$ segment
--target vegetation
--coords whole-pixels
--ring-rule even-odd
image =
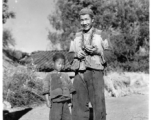
[[[104,76],[105,84],[105,92],[106,96],[110,96],[117,97],[126,96],[132,94],[144,94],[145,90],[149,87],[147,87],[149,83],[149,75],[144,73],[138,72],[135,73],[131,72],[117,73],[119,72],[110,72],[112,73],[108,73],[108,75]]]
[[[3,49],[3,54],[11,60],[12,60],[12,62],[16,63],[14,62],[19,63],[20,63],[21,60],[28,56],[29,56],[29,54],[25,52],[23,52],[19,50],[14,50],[9,48],[7,49]]]
[[[11,46],[15,46],[15,41],[12,35],[11,31],[5,28],[3,31],[3,47],[4,49],[9,47],[11,44]],[[2,21],[4,25],[6,23],[7,19],[11,18],[15,18],[15,13],[11,11],[9,11],[8,2],[8,0],[3,0],[3,12],[2,16],[3,20],[2,18],[3,21]]]
[[[10,66],[4,69],[3,86],[3,99],[11,103],[12,107],[29,106],[29,105],[38,104],[42,103],[44,101],[41,91],[42,93],[42,87],[43,85],[42,80],[38,79],[34,71],[33,70],[35,69],[33,69],[18,65],[13,67],[12,65],[8,65]]]
[[[8,4],[8,0],[3,0],[3,12],[2,16],[3,20],[2,18],[3,22],[3,24],[5,24],[7,20],[7,19],[11,18],[15,18],[15,13],[11,11],[7,10],[9,9]]]
[[[11,32],[9,31],[11,30],[5,29],[3,31],[3,47],[4,49],[9,47],[11,44],[11,46],[15,46],[15,41],[13,37]]]

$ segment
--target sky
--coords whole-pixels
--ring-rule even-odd
[[[9,10],[15,12],[16,18],[14,19],[8,19],[6,23],[3,27],[3,28],[7,28],[10,30],[11,30],[13,37],[14,38],[16,42],[15,49],[20,50],[21,50],[24,52],[31,52],[39,50],[48,50],[50,43],[47,37],[48,33],[48,30],[52,30],[53,29],[50,24],[48,18],[47,18],[49,14],[52,14],[55,9],[55,0],[8,0]]]

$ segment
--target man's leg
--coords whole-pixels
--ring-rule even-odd
[[[72,116],[73,120],[89,120],[89,109],[88,104],[89,100],[88,97],[88,92],[84,82],[83,81],[80,75],[78,74],[77,74],[74,79],[73,85],[76,91],[75,95],[74,93],[73,96],[73,103]]]
[[[93,109],[93,116],[94,120],[106,120],[106,112],[105,101],[104,90],[104,86],[103,73],[102,71],[88,70],[87,70],[84,75],[84,78],[87,84],[89,93],[89,98],[91,102]]]

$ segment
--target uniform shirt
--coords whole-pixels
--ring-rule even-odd
[[[107,39],[103,39],[102,35],[102,31],[94,28],[91,28],[90,31],[89,31],[86,33],[84,33],[81,31],[77,33],[76,32],[75,39],[72,41],[71,42],[70,48],[69,52],[73,52],[77,53],[81,50],[83,49],[81,48],[82,42],[82,33],[84,37],[84,43],[85,45],[90,44],[89,41],[90,43],[89,39],[93,30],[94,30],[92,38],[91,42],[92,41],[91,45],[98,47],[97,48],[97,52],[98,54],[91,56],[89,57],[91,57],[91,61],[90,62],[94,63],[90,65],[92,65],[91,67],[96,69],[103,70],[104,68],[102,64],[104,64],[105,63],[103,51],[106,49],[110,49],[109,48],[108,40]]]
[[[72,83],[68,75],[65,73],[60,72],[60,73],[53,71],[55,72],[52,72],[46,76],[46,78],[44,80],[43,91],[43,95],[48,94],[50,95],[50,99],[54,101],[55,102],[59,102],[71,99],[71,98],[70,94],[74,92],[75,91],[73,87]]]

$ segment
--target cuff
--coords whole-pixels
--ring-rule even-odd
[[[47,91],[42,92],[42,96],[43,95],[49,94],[49,95],[51,94]]]
[[[71,88],[70,91],[71,94],[77,91],[73,88]]]
[[[96,48],[96,50],[92,52],[92,55],[101,55],[101,54],[98,50],[98,48]]]

